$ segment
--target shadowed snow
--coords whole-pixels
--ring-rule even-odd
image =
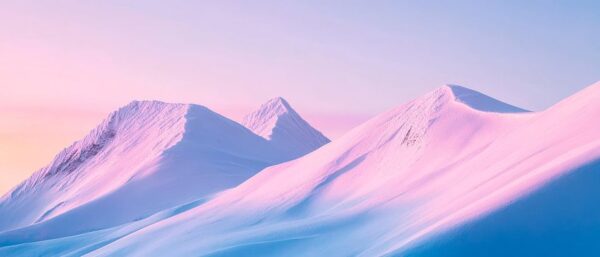
[[[582,192],[593,192],[595,177],[574,179],[568,174],[572,170],[594,172],[600,155],[599,123],[589,117],[600,117],[600,92],[598,83],[542,112],[530,113],[468,89],[456,86],[444,86],[414,100],[378,115],[339,138],[298,159],[268,167],[240,184],[211,198],[196,199],[132,222],[67,238],[39,241],[36,234],[55,231],[30,228],[0,234],[0,254],[8,256],[18,255],[20,251],[77,256],[86,253],[90,256],[149,256],[253,256],[377,256],[416,253],[411,247],[428,244],[430,239],[482,217],[484,232],[495,224],[486,222],[484,217],[492,217],[503,210],[527,210],[527,206],[518,203],[517,199],[552,210],[551,200],[560,197],[592,204],[596,200],[583,198],[586,193],[568,198],[570,190],[579,186]],[[274,134],[282,113],[289,113],[291,108],[283,99],[274,99],[243,123],[262,137],[255,136],[267,143],[274,142]],[[577,230],[591,235],[587,239],[599,237],[595,219],[583,219],[587,209],[594,214],[594,206],[567,213],[584,222],[593,221],[590,231]],[[210,148],[235,144],[239,140],[230,138],[230,130],[224,138],[208,137]],[[175,156],[186,156],[193,147],[187,148],[183,142],[173,147]],[[509,229],[516,217],[509,214],[500,227]],[[509,232],[506,242],[515,243],[517,233]],[[236,156],[252,156],[257,153],[241,151]],[[512,229],[519,230],[518,225],[534,221],[525,218]],[[546,228],[567,229],[559,224],[551,224]],[[486,242],[495,241],[484,233],[481,238]],[[175,166],[184,173],[186,165]],[[557,190],[555,184],[568,184]],[[234,165],[247,165],[235,160]],[[152,180],[159,183],[167,178]],[[247,148],[257,151],[253,144]],[[143,181],[140,186],[152,185]],[[552,211],[560,218],[562,213]],[[49,253],[45,249],[56,249]]]

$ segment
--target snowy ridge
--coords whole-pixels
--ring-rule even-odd
[[[0,202],[0,212],[4,216],[13,218],[0,220],[0,230],[41,221],[95,198],[118,187],[126,182],[139,167],[148,161],[159,156],[161,152],[172,146],[180,140],[184,130],[185,118],[183,118],[189,106],[181,104],[168,104],[156,101],[136,101],[110,114],[100,125],[84,138],[59,153],[51,163],[34,174],[2,198]],[[149,145],[137,145],[138,141],[146,141]],[[114,156],[120,156],[123,160],[115,162]],[[112,159],[112,162],[102,162],[103,159]]]
[[[127,105],[112,113],[97,127],[90,132],[87,136],[61,151],[50,164],[34,174],[31,178],[23,182],[17,189],[12,191],[11,197],[16,197],[24,190],[32,188],[53,176],[67,175],[75,170],[81,165],[96,155],[112,141],[117,136],[117,132],[121,133],[125,133],[127,127],[135,126],[132,124],[124,124],[136,120],[135,113],[146,113],[157,118],[170,112],[179,112],[178,116],[182,117],[188,106],[181,104],[168,104],[156,101],[146,102],[135,101]],[[173,127],[183,130],[183,124],[178,124],[173,120],[167,119],[164,123],[172,123]],[[178,141],[178,138],[173,138],[168,141]],[[133,131],[134,135],[138,131]],[[134,129],[139,129],[139,126]],[[3,196],[8,198],[8,195]]]
[[[293,162],[267,168],[239,186],[210,201],[187,212],[167,219],[94,252],[94,256],[105,256],[116,253],[120,249],[127,249],[129,253],[144,255],[147,241],[161,234],[170,234],[174,239],[159,242],[163,246],[153,245],[153,253],[180,255],[192,254],[239,255],[250,252],[266,256],[289,255],[378,256],[396,252],[430,235],[503,205],[530,189],[541,185],[577,163],[586,163],[590,156],[600,156],[600,153],[586,153],[587,146],[579,152],[565,154],[564,149],[576,144],[583,145],[593,141],[597,125],[578,120],[572,112],[552,111],[537,114],[525,113],[506,113],[505,105],[489,98],[466,101],[450,87],[444,86],[424,96],[376,117],[350,132],[345,136]],[[564,126],[540,136],[539,130],[548,128],[547,122],[565,119],[581,126],[577,138],[571,136],[572,127]],[[199,235],[211,231],[212,240],[196,241],[194,234],[178,233],[191,228]],[[513,146],[525,140],[531,143],[516,150]],[[552,159],[560,159],[560,162],[540,164]],[[555,145],[551,150],[540,152],[549,145]],[[571,138],[569,143],[563,140],[564,136]],[[194,246],[181,242],[194,241]],[[499,108],[498,112],[488,111]]]
[[[270,167],[236,189],[247,187],[250,195],[262,193],[269,199],[261,199],[260,203],[273,203],[271,197],[280,198],[288,193],[277,191],[284,190],[298,194],[301,188],[312,190],[323,186],[322,182],[332,179],[344,180],[343,176],[339,176],[338,171],[350,168],[358,170],[366,174],[351,179],[351,186],[339,182],[339,188],[335,190],[336,195],[352,198],[359,191],[381,190],[385,185],[390,183],[389,178],[397,177],[407,183],[410,178],[426,177],[427,170],[412,174],[403,174],[403,169],[439,162],[444,163],[471,154],[492,141],[499,135],[507,133],[513,124],[526,120],[529,116],[514,116],[498,117],[496,113],[481,112],[464,105],[456,96],[450,87],[444,86],[416,99],[373,118],[341,138],[313,154],[295,161],[294,166],[276,167]],[[251,184],[255,181],[271,175],[275,178],[286,180],[289,186],[272,188]],[[341,199],[332,199],[330,203],[322,204],[329,207],[340,205]],[[471,137],[475,134],[473,145],[465,144],[464,138]],[[433,150],[437,153],[455,153],[451,155],[432,154]],[[430,154],[429,158],[423,158],[423,154]],[[488,102],[493,105],[499,102]],[[281,173],[292,173],[285,176]],[[286,201],[287,205],[294,201]],[[285,183],[281,181],[273,184]],[[307,195],[313,193],[308,190]],[[350,173],[351,169],[344,174]]]
[[[375,145],[369,148],[381,146],[385,143],[395,142],[403,146],[414,145],[418,147],[425,138],[428,130],[440,119],[451,119],[444,116],[453,115],[449,110],[461,112],[473,119],[464,124],[465,129],[471,126],[478,126],[480,122],[503,123],[507,120],[512,120],[513,114],[500,114],[501,112],[486,111],[479,113],[483,110],[502,110],[511,109],[512,106],[504,103],[473,90],[454,85],[444,85],[416,99],[392,109],[375,117],[348,133],[344,138],[361,137],[369,135],[360,141]],[[522,116],[517,110],[523,110],[517,108],[514,115]],[[497,121],[492,120],[491,117],[499,117]],[[474,101],[477,105],[471,105]],[[451,134],[451,130],[446,132]]]
[[[278,97],[270,100],[263,104],[259,109],[245,117],[242,124],[258,135],[270,141],[274,144],[279,146],[282,151],[289,152],[291,157],[290,159],[294,159],[310,152],[330,142],[322,133],[315,129],[303,119],[298,114],[289,104],[285,99]]]
[[[106,205],[111,205],[112,218],[96,218],[92,224],[83,222],[73,232],[63,229],[62,233],[72,233],[87,226],[98,228],[117,224],[148,215],[162,209],[198,199],[237,185],[263,168],[290,159],[288,155],[281,153],[267,141],[251,132],[239,124],[198,105],[172,104],[154,101],[135,101],[113,113],[86,137],[59,153],[53,162],[4,196],[0,202],[0,216],[7,217],[0,220],[0,231],[13,229],[37,223],[52,224],[39,226],[58,226],[60,220],[65,218],[52,219],[58,216],[85,218]],[[117,209],[119,205],[131,209],[127,211]],[[134,202],[140,206],[132,208]]]
[[[463,103],[469,106],[474,109],[487,112],[507,113],[511,113],[528,112],[528,111],[505,103],[478,92],[461,86],[455,85],[446,85],[445,87],[449,89],[454,96],[455,100]]]
[[[509,133],[514,126],[530,119],[531,115],[482,112],[460,102],[450,87],[444,86],[408,103],[377,116],[337,140],[322,147],[310,154],[291,162],[269,167],[240,185],[212,200],[185,213],[148,227],[144,232],[131,234],[128,240],[117,242],[96,252],[100,257],[112,254],[121,248],[141,255],[145,253],[144,241],[164,233],[175,235],[173,241],[165,240],[156,250],[161,254],[185,255],[192,254],[242,255],[249,251],[266,255],[273,249],[287,249],[282,254],[293,254],[294,247],[287,248],[285,242],[298,238],[304,255],[332,255],[339,256],[358,255],[375,256],[387,251],[388,242],[400,242],[394,234],[403,230],[401,239],[419,232],[445,213],[435,212],[425,215],[421,211],[431,210],[437,201],[434,192],[443,188],[432,186],[449,176],[468,177],[468,171],[457,173],[447,166],[475,156],[498,138]],[[190,227],[199,234],[211,232],[213,240],[194,241],[192,236],[177,232]],[[195,241],[193,246],[179,242]],[[495,106],[499,102],[481,101]],[[173,250],[172,246],[182,247],[181,251]],[[215,227],[217,221],[224,226]]]
[[[280,117],[288,113],[296,114],[286,100],[280,97],[278,97],[269,100],[265,103],[261,105],[259,109],[252,113],[247,115],[243,120],[242,124],[258,135],[268,140],[272,138],[274,128],[276,127]]]
[[[600,117],[600,82],[542,112],[531,113],[466,88],[455,86],[443,86],[414,100],[376,116],[338,139],[298,159],[267,167],[234,187],[209,198],[188,197],[189,201],[132,221],[103,226],[103,230],[72,231],[68,236],[53,231],[66,229],[60,218],[73,216],[63,214],[40,224],[13,231],[0,232],[0,256],[30,255],[93,256],[146,256],[150,255],[171,256],[257,256],[403,256],[419,245],[429,247],[428,241],[451,229],[460,229],[463,225],[507,207],[512,207],[515,201],[544,190],[547,195],[557,195],[550,183],[565,181],[571,171],[583,168],[594,170],[600,157],[600,123],[592,121],[588,117]],[[276,101],[263,115],[256,115],[252,121],[260,120],[259,125],[245,124],[264,137],[259,137],[247,130],[242,130],[267,145],[273,143],[267,124],[273,125],[271,113],[277,114],[286,103]],[[271,150],[281,152],[279,148],[259,149],[260,143],[243,143],[230,137],[233,133],[216,126],[226,137],[209,144],[214,148],[230,144],[248,146],[247,150],[237,149],[234,156],[243,156],[245,160],[257,160],[256,153]],[[596,224],[581,226],[591,243],[596,242],[600,218]],[[178,143],[170,154],[196,153],[206,148],[192,148]],[[581,181],[589,182],[588,188],[597,188],[596,181],[568,180],[569,188],[576,188]],[[156,180],[140,180],[140,186],[151,186],[153,181],[164,181],[164,177]],[[237,162],[236,166],[222,167],[226,172],[247,162]],[[585,204],[597,203],[594,197],[586,197]],[[197,130],[187,123],[186,134]],[[164,158],[180,164],[179,158],[171,159],[168,153]],[[511,223],[503,223],[503,230],[511,230]],[[542,199],[546,208],[554,200]],[[202,133],[208,140],[216,137],[208,133]],[[37,236],[53,232],[53,237]],[[121,212],[130,211],[118,204]],[[229,157],[218,163],[230,163]],[[183,190],[168,196],[182,195]],[[110,145],[120,136],[118,132]]]

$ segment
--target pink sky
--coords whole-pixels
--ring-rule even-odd
[[[463,2],[429,4],[414,2],[346,3],[342,5],[304,2],[288,3],[279,1],[255,3],[211,1],[60,1],[44,2],[23,0],[0,2],[0,174],[0,194],[49,162],[58,151],[83,136],[110,112],[133,100],[153,100],[201,104],[232,118],[238,118],[268,99],[278,96],[286,98],[299,113],[332,139],[369,117],[447,83],[465,85],[526,109],[537,110],[544,108],[598,80],[600,56],[597,45],[600,35],[596,32],[600,24],[595,7],[560,6],[525,3],[519,5]],[[568,17],[564,12],[578,13]]]

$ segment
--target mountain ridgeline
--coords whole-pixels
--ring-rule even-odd
[[[311,126],[282,98],[272,99],[250,114],[239,124],[201,106],[145,102],[135,102],[116,111],[87,137],[61,152],[51,164],[38,172],[0,200],[0,256],[374,256],[600,256],[600,250],[595,243],[600,236],[599,201],[595,195],[599,189],[600,125],[593,117],[600,117],[600,83],[597,83],[543,111],[530,112],[461,86],[446,85],[373,117],[332,142]]]
[[[160,210],[204,198],[240,183],[265,167],[297,158],[329,141],[307,123],[286,103],[287,111],[259,109],[270,120],[256,120],[253,124],[259,127],[261,122],[274,122],[266,125],[277,131],[282,125],[289,134],[306,136],[301,140],[312,143],[299,145],[280,140],[272,142],[254,133],[245,127],[202,106],[190,104],[173,104],[155,101],[135,101],[110,114],[100,125],[84,138],[59,153],[52,162],[4,196],[0,201],[0,231],[14,229],[44,222],[57,216],[84,219],[100,206],[114,206],[104,212],[113,212],[110,218],[96,218],[94,229],[115,225],[152,214]],[[288,112],[293,114],[293,124],[278,121],[283,114],[288,121]],[[82,223],[78,231],[86,228],[86,224]],[[130,208],[135,203],[138,208]],[[313,134],[304,134],[307,130]]]

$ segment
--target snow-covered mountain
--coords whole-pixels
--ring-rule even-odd
[[[172,104],[154,101],[132,102],[113,113],[86,137],[59,153],[52,162],[0,199],[0,231],[14,229],[34,224],[49,231],[43,234],[49,237],[73,234],[117,225],[147,216],[161,210],[193,201],[197,202],[220,191],[237,185],[267,166],[289,160],[302,154],[299,150],[281,151],[280,147],[285,147],[285,142],[272,143],[246,129],[241,125],[198,105]],[[66,228],[57,229],[64,221],[80,221]],[[305,140],[312,140],[309,135],[305,135]],[[269,116],[269,109],[263,113]],[[291,150],[297,145],[290,145]]]
[[[490,185],[500,184],[493,194],[485,194],[465,208],[464,213],[476,213],[475,217],[457,223],[449,229],[436,229],[422,240],[395,252],[401,256],[584,256],[600,256],[599,237],[600,239],[600,201],[597,197],[600,193],[600,122],[594,118],[600,116],[600,81],[537,115],[531,123],[524,126],[505,140],[513,143],[512,154],[506,149],[507,155],[502,161],[496,176],[488,178]],[[487,165],[499,165],[495,163]]]
[[[267,256],[272,249],[284,249],[286,254],[347,256],[360,254],[377,255],[386,250],[377,245],[391,240],[395,233],[402,231],[404,236],[416,233],[430,223],[425,221],[415,222],[438,200],[434,197],[449,181],[439,181],[446,176],[457,176],[463,179],[470,171],[450,169],[451,165],[476,155],[497,139],[510,132],[514,126],[530,119],[532,115],[528,113],[506,113],[486,112],[479,109],[518,109],[462,87],[444,86],[422,97],[377,116],[335,141],[302,158],[283,164],[269,167],[242,184],[207,203],[189,211],[187,215],[179,215],[144,229],[144,234],[135,233],[129,236],[129,240],[115,243],[98,252],[110,254],[115,249],[140,250],[140,255],[144,253],[143,241],[163,233],[173,235],[173,241],[164,240],[161,254],[175,250],[169,246],[177,245],[175,255],[219,253],[226,255],[235,255],[251,251]],[[191,242],[195,236],[209,231],[214,235],[211,239],[196,241],[193,246],[174,242]],[[471,98],[480,96],[476,109],[459,96],[467,95]],[[198,233],[177,233],[184,227],[193,227]],[[303,251],[295,252],[293,247],[302,247]],[[168,226],[158,225],[168,221]],[[218,209],[219,217],[213,216]],[[273,255],[283,254],[275,251]]]
[[[288,153],[290,156],[299,157],[316,149],[331,141],[309,124],[293,109],[285,99],[278,97],[265,102],[259,109],[245,117],[242,124],[258,135],[268,140],[282,151]]]
[[[600,221],[596,218],[585,218],[586,212],[596,214],[600,201],[588,194],[600,185],[593,174],[585,176],[586,172],[598,172],[596,162],[600,157],[600,124],[592,118],[600,116],[600,82],[542,112],[532,113],[504,103],[475,91],[460,86],[443,86],[421,97],[374,117],[341,137],[300,158],[268,167],[239,185],[205,201],[198,201],[163,210],[145,218],[100,230],[90,230],[71,236],[41,241],[37,235],[52,231],[33,226],[0,234],[0,255],[123,256],[394,256],[429,256],[447,252],[462,257],[474,246],[444,241],[445,235],[461,235],[465,228],[475,227],[475,234],[492,243],[495,238],[486,234],[495,224],[489,217],[501,216],[500,228],[514,239],[527,223],[536,220],[523,217],[514,224],[515,217],[535,213],[535,207],[558,214],[539,224],[554,225],[554,231],[568,231],[570,224],[560,217],[580,217],[578,239],[595,241],[599,236]],[[555,198],[574,201],[574,211],[556,210],[564,203],[554,203]],[[562,234],[550,239],[559,242],[571,235]],[[260,126],[248,126],[262,136]],[[584,191],[571,194],[567,192],[578,188]],[[598,247],[587,252],[600,254]]]

